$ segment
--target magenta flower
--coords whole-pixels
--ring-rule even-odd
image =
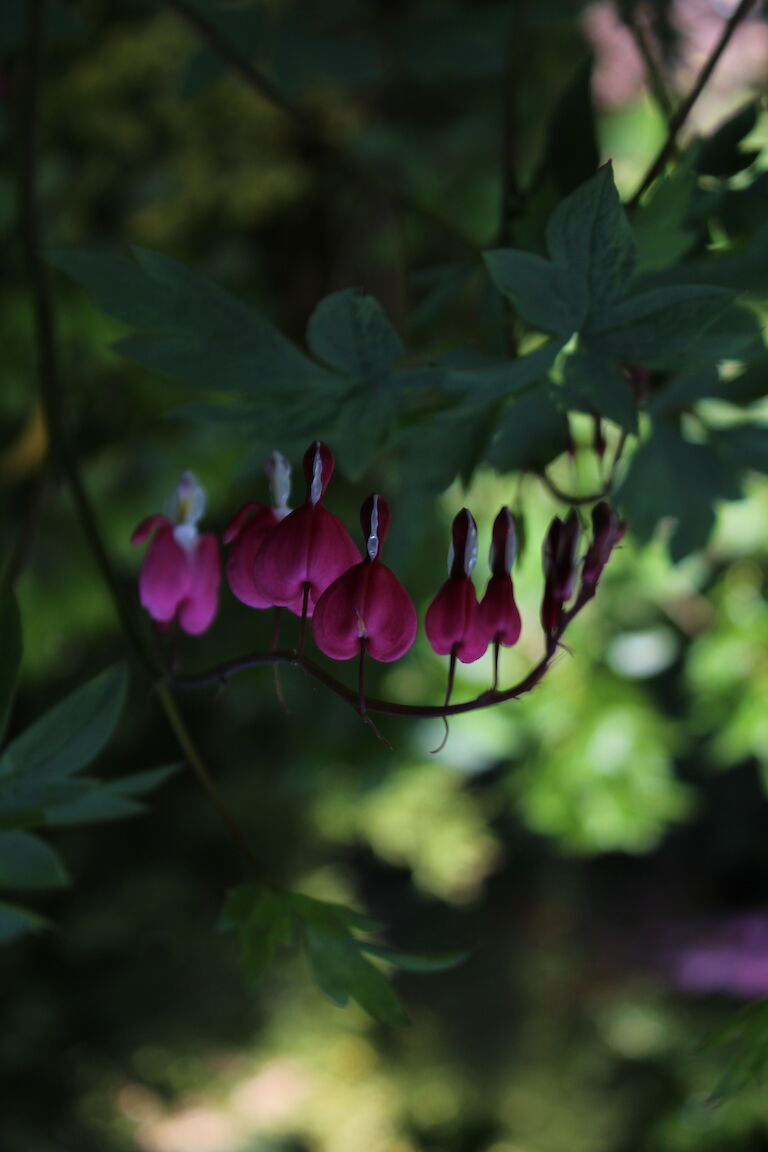
[[[182,629],[190,634],[200,634],[209,628],[216,614],[220,569],[219,548],[215,535],[198,533],[197,525],[205,510],[205,492],[191,472],[185,472],[180,481],[173,503],[172,519],[161,515],[150,516],[137,527],[131,538],[132,544],[140,544],[152,537],[141,570],[139,580],[140,602],[158,624],[167,625],[177,616]]]
[[[543,629],[549,635],[555,634],[560,626],[564,604],[573,596],[578,575],[578,552],[581,534],[581,525],[577,513],[572,509],[565,521],[555,516],[552,521],[543,544],[543,561],[545,580],[545,589],[541,613]]]
[[[478,610],[478,621],[480,629],[486,634],[489,642],[511,647],[518,641],[521,631],[521,617],[515,601],[511,570],[515,559],[517,542],[515,520],[509,509],[505,507],[500,510],[494,523],[489,560],[491,574],[486,591]]]
[[[291,468],[286,458],[276,450],[264,466],[270,485],[273,507],[256,501],[243,506],[226,527],[223,536],[223,543],[231,545],[226,566],[226,572],[229,585],[235,596],[250,607],[261,609],[273,607],[273,603],[259,591],[254,574],[257,555],[271,530],[290,514],[289,504]],[[298,615],[301,611],[301,596],[291,607]]]
[[[592,508],[592,520],[593,536],[584,560],[582,580],[583,589],[594,593],[603,570],[608,561],[613,550],[626,532],[627,522],[618,518],[613,510],[607,502],[601,501]]]
[[[388,531],[390,516],[389,507],[381,496],[374,494],[365,501],[361,509],[361,525],[366,544],[366,557],[337,578],[325,591],[316,603],[313,619],[313,632],[316,644],[327,656],[337,660],[348,660],[360,653],[362,646],[376,660],[386,662],[397,660],[409,650],[415,639],[418,625],[416,610],[406,590],[391,570],[381,562],[381,551]]]
[[[427,610],[424,630],[433,649],[438,655],[449,655],[465,663],[471,663],[479,659],[487,649],[489,641],[479,625],[477,596],[471,577],[477,558],[477,527],[471,513],[465,507],[454,519],[452,527],[452,542],[449,550],[448,563],[449,578],[442,586]]]
[[[269,604],[286,607],[298,614],[311,616],[318,599],[331,583],[361,559],[360,554],[343,522],[323,507],[323,497],[334,468],[334,458],[330,448],[317,440],[306,452],[303,463],[308,492],[305,503],[285,517],[267,535],[256,556],[253,576],[259,593]]]

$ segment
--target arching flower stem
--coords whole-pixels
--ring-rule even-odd
[[[408,704],[365,696],[363,702],[368,722],[370,712],[419,719],[447,718],[474,712],[519,698],[534,689],[543,678],[560,649],[562,636],[568,626],[595,594],[595,588],[587,586],[580,589],[570,608],[562,613],[559,627],[547,637],[544,655],[519,682],[507,689],[491,688],[470,700],[455,704],[424,705]],[[167,676],[164,682],[183,690],[198,690],[212,686],[223,687],[232,677],[250,669],[277,664],[284,664],[300,669],[351,705],[360,716],[361,701],[358,687],[351,689],[320,665],[295,651],[278,650],[265,653],[256,653],[224,663],[207,672],[195,676],[179,677]]]

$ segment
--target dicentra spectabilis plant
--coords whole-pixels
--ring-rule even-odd
[[[362,505],[363,557],[342,520],[324,505],[335,457],[323,440],[314,438],[302,461],[308,494],[299,508],[289,509],[289,463],[277,452],[267,465],[273,502],[245,504],[224,529],[229,589],[241,603],[255,610],[286,608],[300,619],[296,646],[253,653],[187,676],[169,669],[147,638],[146,620],[137,622],[106,548],[70,443],[53,303],[43,264],[37,169],[38,87],[46,21],[42,0],[26,0],[26,48],[13,63],[8,111],[22,113],[14,135],[20,150],[21,243],[27,256],[38,339],[41,407],[53,463],[65,479],[137,662],[144,667],[180,747],[256,869],[256,851],[222,799],[181,713],[179,692],[221,687],[243,669],[282,664],[301,670],[366,718],[369,713],[434,720],[505,704],[534,689],[552,666],[567,627],[597,591],[607,561],[625,533],[625,513],[640,540],[650,538],[661,520],[676,524],[669,546],[674,561],[705,545],[718,500],[738,494],[749,470],[765,469],[765,431],[747,409],[764,395],[765,347],[760,319],[766,272],[759,219],[766,201],[756,194],[742,144],[755,125],[757,109],[688,149],[670,187],[666,173],[681,149],[680,130],[710,73],[671,117],[666,139],[633,194],[622,200],[610,162],[601,164],[588,85],[568,89],[549,128],[523,133],[515,123],[514,74],[509,77],[503,162],[493,177],[505,189],[500,216],[485,232],[490,248],[480,251],[476,222],[466,228],[411,192],[419,180],[386,191],[398,168],[382,172],[373,149],[346,151],[301,97],[261,79],[256,61],[242,56],[236,35],[224,34],[200,6],[180,1],[170,5],[238,75],[297,124],[308,165],[316,155],[343,180],[374,189],[403,236],[402,277],[417,294],[425,257],[437,268],[419,320],[407,326],[414,340],[447,300],[469,318],[463,335],[448,311],[420,347],[409,347],[380,303],[354,287],[341,288],[313,304],[304,342],[291,340],[247,304],[165,254],[138,247],[125,254],[87,250],[51,254],[51,260],[88,289],[105,312],[133,331],[118,347],[128,358],[194,392],[194,407],[210,435],[212,407],[260,444],[324,436],[334,444],[347,482],[378,490]],[[417,488],[421,507],[480,466],[541,485],[569,512],[553,517],[543,542],[542,631],[521,620],[512,577],[516,546],[516,520],[505,506],[494,520],[488,584],[479,603],[474,583],[478,527],[466,507],[454,518],[448,577],[425,610],[424,631],[434,652],[449,659],[448,690],[442,703],[379,699],[366,693],[362,673],[366,656],[386,664],[407,656],[419,629],[412,597],[380,557],[390,517],[386,496]],[[298,930],[322,986],[339,1001],[351,995],[376,1015],[398,1019],[397,999],[361,954],[393,955],[353,932],[368,930],[354,913],[282,891],[262,878],[232,894],[224,920],[240,932],[251,964],[257,938],[266,959]],[[151,515],[132,535],[148,547],[138,578],[138,599],[155,624],[198,636],[214,622],[221,574],[216,536],[198,531],[206,499],[192,473],[183,474],[170,515]],[[525,641],[541,643],[530,670],[516,685],[499,685],[499,650],[517,643],[524,627]],[[485,687],[470,699],[451,700],[456,666],[481,661],[492,648]],[[719,425],[698,402],[711,399],[743,407],[744,421]],[[750,5],[740,0],[708,65],[713,67]],[[580,419],[586,424],[594,484],[582,489]],[[359,661],[358,684],[346,684],[324,658]],[[437,232],[411,247],[405,216]],[[516,155],[527,138],[548,141],[541,156]],[[566,456],[572,457],[573,493],[559,488]],[[304,655],[308,618],[320,656]],[[78,724],[104,684],[78,704]],[[527,37],[540,35],[518,4]],[[587,543],[583,544],[582,508],[591,511]],[[316,283],[334,278],[318,263]],[[751,286],[758,294],[752,303],[738,295]],[[561,149],[564,131],[580,146]]]

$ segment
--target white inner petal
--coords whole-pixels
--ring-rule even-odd
[[[321,451],[319,442],[317,442],[315,448],[315,454],[313,464],[313,472],[310,493],[310,498],[313,505],[318,503],[323,494],[322,459]]]
[[[173,530],[173,534],[176,541],[184,550],[188,554],[194,551],[199,537],[197,529],[195,525],[190,523],[182,523],[175,526]]]
[[[373,504],[371,516],[370,530],[370,534],[367,541],[367,552],[370,559],[374,560],[378,554],[379,548],[378,525],[378,495],[373,495]]]
[[[464,552],[464,569],[467,576],[471,575],[476,565],[478,553],[478,536],[476,524],[471,514],[468,514],[468,529],[466,542]]]
[[[288,501],[290,497],[291,481],[291,466],[289,462],[279,451],[275,450],[272,454],[269,471],[269,479],[273,505],[276,512],[285,515],[288,511]]]
[[[206,494],[205,490],[191,471],[186,471],[182,476],[176,491],[172,518],[180,525],[195,526],[203,516],[206,506]]]

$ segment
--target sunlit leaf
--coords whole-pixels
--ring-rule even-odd
[[[307,926],[303,934],[306,949],[313,975],[322,991],[337,1005],[346,1006],[353,999],[372,1017],[388,1024],[403,1025],[409,1022],[408,1016],[387,978],[362,956],[356,942],[349,936],[329,935]]]

